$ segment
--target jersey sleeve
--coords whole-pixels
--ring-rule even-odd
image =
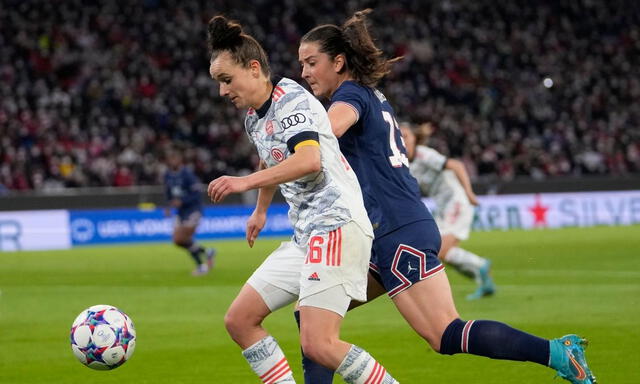
[[[446,164],[447,157],[441,154],[435,150],[431,148],[423,146],[417,146],[416,149],[416,160],[428,168],[439,172],[443,170]]]
[[[318,126],[308,100],[302,92],[300,94],[284,103],[276,105],[274,110],[277,123],[281,128],[288,148],[291,153],[295,153],[296,149],[301,146],[310,145],[319,146],[319,135]]]
[[[363,114],[364,108],[366,104],[364,96],[361,89],[353,86],[350,84],[346,83],[339,88],[335,92],[331,99],[331,107],[338,104],[344,104],[353,109],[357,116],[357,122]]]

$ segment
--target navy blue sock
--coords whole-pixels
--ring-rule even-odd
[[[304,384],[332,384],[333,380],[334,372],[331,370],[317,363],[310,359],[305,356],[303,351],[301,349],[302,357],[302,361],[304,376]],[[298,325],[298,328],[300,328],[300,316],[299,311],[294,311],[294,316]]]
[[[198,244],[192,241],[188,242],[190,243],[180,244],[180,248],[181,247],[187,250],[198,267],[202,262],[201,255],[204,250],[205,249]]]
[[[473,320],[465,322],[457,318],[449,324],[442,336],[441,342],[440,353],[452,355],[458,353],[466,353],[483,356],[495,359],[500,359],[522,361],[530,361],[547,366],[549,361],[549,341],[510,327],[503,323],[485,320]]]

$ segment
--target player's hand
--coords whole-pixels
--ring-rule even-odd
[[[475,193],[471,192],[470,191],[467,195],[469,200],[472,205],[477,206],[479,205],[479,202]]]
[[[250,217],[247,222],[246,234],[246,238],[248,243],[251,248],[253,247],[254,243],[260,232],[264,228],[266,221],[266,213],[259,213],[255,210]]]
[[[222,176],[210,182],[208,186],[207,192],[212,202],[216,203],[220,202],[228,195],[232,193],[239,193],[244,192],[249,189],[249,185],[244,177]]]

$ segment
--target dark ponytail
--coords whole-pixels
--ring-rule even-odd
[[[346,58],[346,66],[355,81],[367,86],[374,87],[386,75],[390,72],[392,63],[401,59],[400,57],[388,60],[383,56],[383,52],[377,48],[368,30],[366,17],[372,10],[367,9],[357,12],[340,27],[331,24],[318,26],[310,31],[302,37],[301,42],[318,42],[320,52],[326,53],[333,60],[338,54],[344,54]]]
[[[261,66],[263,74],[268,77],[270,76],[270,70],[266,53],[259,43],[251,36],[244,33],[241,25],[236,22],[228,20],[225,16],[217,15],[212,18],[208,24],[208,35],[207,39],[209,50],[211,54],[211,61],[215,60],[218,55],[224,51],[229,52],[236,62],[245,67],[249,67],[251,60],[255,60],[259,62]]]

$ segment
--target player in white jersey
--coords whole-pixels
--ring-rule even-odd
[[[442,237],[442,244],[438,256],[442,260],[453,266],[463,274],[474,279],[478,285],[475,292],[467,296],[468,300],[473,300],[492,295],[495,291],[495,286],[490,275],[490,261],[464,249],[458,246],[460,242],[468,239],[474,215],[474,206],[478,204],[477,198],[472,188],[468,174],[462,162],[455,159],[448,158],[435,150],[424,145],[432,130],[430,123],[424,123],[415,128],[408,123],[401,123],[401,128],[410,162],[410,172],[417,180],[423,194],[431,198],[435,205],[435,218]]]
[[[255,372],[264,383],[294,383],[288,362],[277,343],[262,326],[263,320],[273,311],[298,300],[301,314],[301,344],[305,353],[321,364],[338,372],[347,383],[398,383],[365,350],[339,339],[340,324],[352,300],[366,301],[367,276],[373,233],[364,205],[360,188],[355,174],[340,152],[337,140],[332,132],[327,114],[319,101],[296,82],[285,78],[271,80],[266,54],[254,38],[242,32],[241,26],[217,15],[209,23],[208,31],[211,54],[210,74],[220,85],[220,95],[229,98],[237,108],[248,108],[245,124],[247,134],[257,148],[261,161],[261,170],[244,177],[223,176],[209,183],[208,193],[213,202],[221,202],[229,193],[240,193],[250,189],[259,189],[257,205],[247,224],[247,241],[251,247],[266,221],[266,212],[278,184],[290,207],[289,217],[294,228],[293,241],[282,243],[251,276],[230,307],[225,317],[225,325],[232,338],[243,350],[243,354]]]

